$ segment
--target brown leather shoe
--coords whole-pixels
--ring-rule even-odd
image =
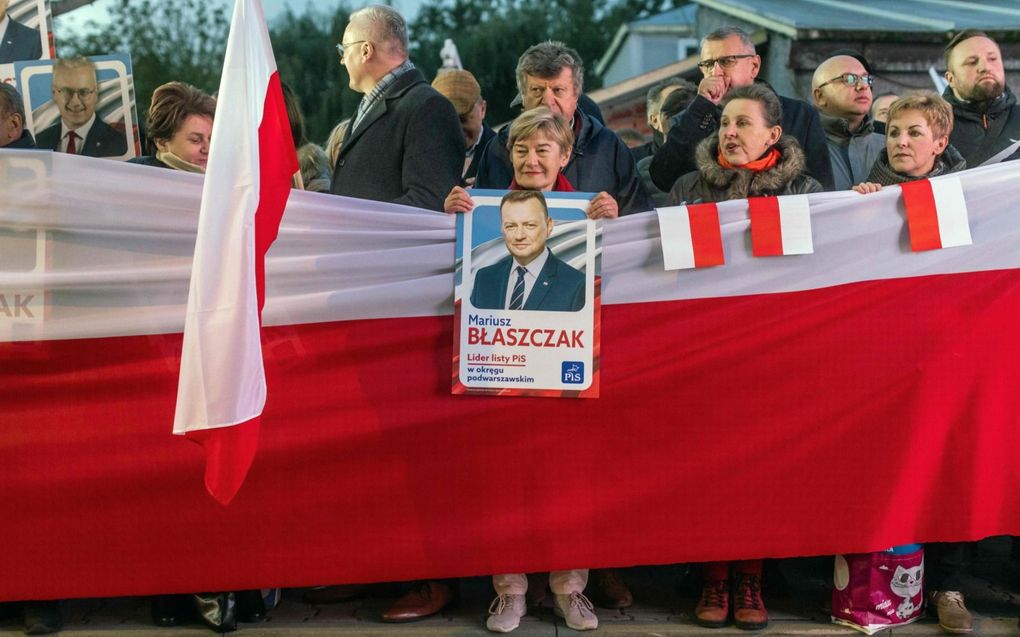
[[[934,591],[931,596],[931,603],[935,608],[940,628],[946,632],[954,634],[965,634],[973,632],[973,618],[965,605],[963,595],[957,591]]]
[[[730,599],[728,582],[724,580],[709,580],[704,582],[701,597],[695,609],[695,620],[698,625],[710,628],[720,628],[725,626],[728,620]]]
[[[592,581],[588,590],[593,602],[600,607],[610,609],[620,609],[629,608],[633,602],[632,594],[622,579],[617,569],[598,569],[591,571]]]
[[[736,581],[732,595],[734,610],[734,625],[745,630],[757,630],[764,629],[768,624],[768,615],[761,596],[761,578],[757,575],[739,573],[735,575]]]
[[[406,622],[418,620],[438,613],[454,602],[455,596],[451,586],[443,582],[429,581],[421,584],[410,591],[397,600],[389,609],[382,614],[382,620],[386,622]]]

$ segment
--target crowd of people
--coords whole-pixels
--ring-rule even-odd
[[[811,82],[811,102],[780,95],[758,77],[762,61],[747,33],[733,26],[711,32],[701,41],[699,84],[675,77],[652,86],[645,101],[652,140],[607,128],[596,105],[583,94],[584,65],[576,51],[563,42],[537,42],[519,56],[516,78],[522,114],[496,132],[487,122],[483,89],[469,70],[443,70],[430,82],[409,58],[407,25],[397,10],[381,5],[352,12],[337,51],[354,90],[364,95],[354,116],[338,124],[323,148],[308,141],[293,92],[285,91],[302,172],[295,176],[295,187],[449,213],[471,212],[471,187],[532,191],[579,191],[595,193],[586,211],[591,218],[610,219],[667,205],[842,190],[868,194],[887,186],[1020,157],[1020,107],[1006,83],[999,45],[981,31],[962,31],[945,46],[946,92],[917,90],[901,95],[872,95],[874,79],[868,60],[855,50],[837,50],[818,65]],[[0,84],[0,148],[47,148],[59,152],[100,156],[124,153],[95,112],[97,85],[94,65],[85,58],[56,61],[52,92],[62,120],[34,138],[26,128],[21,96],[9,85]],[[171,82],[156,89],[146,119],[147,154],[133,163],[200,173],[205,171],[215,111],[215,98],[181,82]],[[702,564],[703,589],[693,615],[700,625],[758,630],[769,625],[762,593],[762,560]],[[571,629],[590,630],[599,624],[595,607],[624,608],[633,598],[617,571],[577,568],[548,574],[554,607]],[[974,625],[958,587],[966,544],[935,546],[929,559],[930,598],[942,628],[951,633],[969,633]],[[414,584],[381,616],[384,621],[411,621],[440,612],[456,600],[456,581],[428,581]],[[523,574],[495,574],[487,627],[494,632],[511,632],[527,612],[528,578]],[[236,626],[238,600],[248,600],[240,619],[258,620],[266,613],[255,591],[193,595],[197,610],[209,626],[224,631]],[[38,634],[60,626],[55,603],[26,605],[26,631]],[[364,593],[363,586],[324,586],[307,592],[312,602],[335,601]],[[160,597],[153,602],[154,621],[173,626],[184,598]]]

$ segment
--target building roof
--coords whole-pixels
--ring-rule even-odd
[[[603,56],[599,60],[595,70],[597,74],[602,75],[617,55],[629,35],[633,33],[674,33],[681,36],[686,35],[693,35],[697,18],[698,5],[694,4],[688,4],[654,15],[621,25]]]
[[[852,33],[902,33],[907,32],[936,35],[944,39],[946,32],[974,28],[998,34],[1013,31],[1013,40],[1017,37],[1016,31],[1020,29],[1020,3],[1015,0],[857,0],[851,2],[841,0],[692,0],[699,5],[760,26],[796,39],[817,39]]]

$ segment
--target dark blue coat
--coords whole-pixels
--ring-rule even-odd
[[[84,141],[84,145],[80,154],[93,157],[118,157],[127,154],[127,140],[125,134],[118,131],[97,116]],[[60,144],[61,123],[59,119],[54,125],[39,133],[36,137],[36,141],[39,148],[57,150]]]
[[[548,257],[523,306],[522,310],[565,311],[579,311],[585,304],[585,277],[583,273],[567,264],[550,252]],[[474,284],[471,296],[471,304],[478,309],[505,309],[507,290],[513,259],[510,255],[495,264],[480,269],[475,275]]]
[[[9,25],[3,38],[0,42],[0,65],[25,60],[39,60],[42,56],[42,51],[40,35],[39,31],[24,25],[10,18]]]
[[[578,108],[574,115],[581,118],[581,128],[574,145],[572,156],[562,173],[577,191],[595,193],[605,191],[614,197],[618,203],[621,215],[651,210],[653,206],[638,176],[634,159],[630,151],[615,133]],[[488,144],[478,169],[475,185],[478,188],[507,189],[514,177],[507,147],[509,127],[504,127]]]

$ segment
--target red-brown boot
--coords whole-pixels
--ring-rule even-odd
[[[726,580],[717,580],[706,580],[703,585],[701,597],[695,609],[695,620],[698,625],[710,628],[722,628],[728,623],[730,597],[728,584]]]
[[[761,575],[742,573],[734,573],[735,582],[733,593],[734,623],[737,627],[746,630],[758,630],[766,628],[768,624],[768,615],[761,596]]]

